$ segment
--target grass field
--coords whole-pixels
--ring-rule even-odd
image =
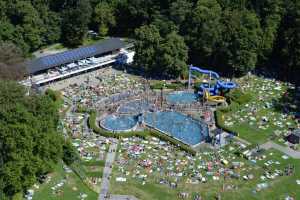
[[[113,172],[114,176],[111,180],[111,194],[126,194],[133,195],[140,199],[147,200],[170,200],[179,199],[177,195],[181,192],[186,192],[190,194],[188,199],[192,199],[196,194],[200,194],[203,199],[214,199],[219,193],[223,199],[228,200],[246,200],[255,199],[260,200],[267,199],[265,200],[274,199],[283,199],[288,195],[294,197],[294,199],[300,199],[300,185],[296,185],[296,180],[300,180],[300,161],[289,158],[286,160],[282,158],[282,154],[275,150],[265,151],[266,159],[259,161],[255,164],[245,160],[243,160],[248,166],[245,174],[253,174],[255,178],[253,180],[247,181],[240,179],[229,179],[217,181],[210,180],[206,183],[194,184],[181,182],[176,189],[172,189],[169,187],[158,183],[159,178],[155,175],[148,174],[148,178],[146,184],[142,186],[141,182],[129,177],[125,183],[116,182],[114,177],[120,175],[116,167]],[[274,179],[275,180],[268,179],[264,181],[260,180],[260,176],[264,174],[265,168],[264,163],[270,160],[277,161],[281,164],[268,167],[269,172],[278,169],[283,170],[289,164],[294,165],[296,170],[295,174],[291,176],[281,176]],[[257,183],[268,182],[268,188],[254,193]],[[235,185],[236,189],[227,189],[226,187]],[[230,157],[230,152],[226,154]],[[222,190],[225,185],[225,191]]]
[[[277,139],[281,137],[274,137],[276,132],[281,136],[287,133],[288,128],[295,127],[297,123],[292,118],[291,113],[284,113],[282,104],[286,102],[282,99],[284,94],[287,90],[287,86],[282,83],[254,76],[251,76],[248,80],[246,77],[237,80],[241,89],[245,92],[250,94],[253,98],[249,103],[239,106],[238,109],[233,109],[231,112],[222,112],[226,128],[232,131],[239,133],[240,137],[252,143],[256,143],[261,144],[273,137]],[[267,122],[262,120],[267,119]]]
[[[76,174],[72,172],[70,173],[66,173],[63,168],[63,166],[60,162],[55,168],[54,173],[50,174],[51,180],[47,183],[40,185],[39,189],[35,189],[35,194],[34,192],[33,200],[73,200],[80,199],[79,197],[81,193],[87,195],[87,196],[86,200],[93,200],[97,199],[97,193],[94,192],[89,189]],[[66,179],[66,183],[59,189],[58,189],[56,193],[53,192],[52,187],[61,182],[65,177]]]

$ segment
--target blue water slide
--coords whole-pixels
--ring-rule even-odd
[[[190,71],[196,71],[200,73],[207,74],[211,76],[216,79],[217,79],[217,83],[213,86],[214,85],[209,85],[208,83],[204,83],[200,85],[199,89],[199,95],[203,95],[203,94],[205,90],[209,92],[211,96],[212,95],[217,95],[219,91],[219,89],[232,89],[237,87],[237,84],[233,82],[226,82],[218,79],[220,78],[219,74],[213,71],[209,70],[205,70],[191,65],[190,67]],[[190,74],[193,79],[194,77],[194,75]]]
[[[233,82],[227,82],[219,80],[217,82],[217,86],[221,88],[228,89],[232,89],[237,87],[237,84]]]
[[[209,74],[216,79],[218,79],[221,77],[218,75],[219,74],[215,72],[210,70],[205,70],[191,65],[190,68],[190,70],[199,72],[205,74]]]
[[[217,88],[215,86],[211,86],[207,83],[202,83],[204,84],[201,84],[199,88],[200,88],[199,93],[199,95],[203,95],[204,90],[205,91],[207,91],[211,94],[209,95],[216,95],[217,91]]]

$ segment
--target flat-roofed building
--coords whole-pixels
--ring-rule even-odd
[[[34,59],[27,62],[25,64],[29,77],[28,79],[21,82],[25,85],[31,86],[34,85],[38,86],[47,84],[54,81],[63,79],[80,74],[116,63],[116,62],[121,63],[119,62],[129,63],[133,61],[134,51],[128,50],[130,45],[128,45],[123,41],[119,38],[111,38],[106,40],[90,46],[86,46],[63,52]]]

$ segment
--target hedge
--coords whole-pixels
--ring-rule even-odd
[[[185,151],[193,155],[197,154],[196,153],[196,151],[188,145],[174,138],[162,133],[158,131],[149,131],[149,133],[150,135],[158,138],[162,140],[167,141],[176,146],[180,149]]]
[[[103,172],[101,171],[88,171],[90,172],[86,172],[86,176],[89,177],[91,177],[102,178],[103,174]]]
[[[159,89],[163,88],[177,90],[181,88],[184,88],[185,86],[185,84],[180,82],[171,83],[167,83],[162,81],[158,82],[157,82],[151,85],[150,84],[150,89]]]
[[[240,105],[246,104],[247,103],[251,101],[252,97],[253,96],[249,93],[245,93],[243,92],[239,89],[236,89],[232,90],[228,93],[225,95],[226,99],[230,102],[228,103],[234,103],[234,102],[239,104]]]
[[[220,110],[216,110],[215,113],[215,122],[217,127],[227,132],[231,132],[230,133],[234,132],[234,131],[227,127],[225,125],[224,119],[221,117],[225,114]],[[238,136],[238,133],[237,134]]]
[[[180,141],[174,138],[159,132],[151,129],[143,131],[135,131],[119,133],[113,133],[105,130],[96,126],[96,112],[91,110],[88,122],[89,127],[96,133],[105,137],[122,138],[132,137],[135,136],[145,138],[150,135],[153,136],[157,137],[163,140],[167,141],[181,149],[193,155],[197,154],[196,153],[194,149]]]
[[[85,161],[84,160],[83,165],[88,166],[105,166],[105,161],[103,160],[100,160],[96,161]]]
[[[89,113],[90,112],[89,108],[88,108],[84,106],[77,106],[76,111],[78,113]]]
[[[226,107],[222,107],[215,111],[215,116],[216,126],[228,132],[236,132],[225,126],[225,122],[223,118],[224,114],[230,112],[234,112],[238,110],[239,110],[240,106],[245,104],[252,100],[252,96],[248,93],[244,93],[240,90],[236,89],[237,90],[234,90],[228,94],[227,93],[227,98],[229,99],[231,103],[230,105]],[[237,135],[239,134],[237,133],[236,133]]]

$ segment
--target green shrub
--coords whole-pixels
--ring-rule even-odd
[[[236,100],[235,102],[240,103],[238,104],[242,105],[249,103],[252,99],[252,96],[248,93],[244,94],[237,99]]]
[[[225,96],[228,102],[231,104],[234,102],[235,102],[241,105],[248,103],[250,100],[251,102],[252,97],[249,93],[245,93],[243,92],[239,89],[233,89],[235,90],[231,90],[229,93],[228,92]]]
[[[103,160],[100,160],[96,161],[85,161],[84,160],[83,165],[88,166],[105,166],[105,161]]]
[[[74,162],[79,160],[79,156],[76,149],[74,147],[70,142],[71,141],[66,141],[64,145],[63,146],[63,161],[68,165],[70,165],[74,163]]]
[[[223,112],[223,111],[219,109],[220,110],[216,110],[215,113],[215,122],[217,127],[221,129],[222,129],[227,132],[232,132],[230,133],[235,132],[229,128],[225,126],[225,121],[223,115],[224,117],[225,112]],[[238,133],[237,134],[238,136]]]
[[[103,176],[103,172],[101,171],[88,171],[90,172],[86,172],[86,176],[88,177],[92,177],[101,178]]]
[[[157,82],[151,85],[150,86],[151,89],[162,89],[160,88],[170,89],[177,90],[185,87],[185,84],[180,82],[171,83],[167,83],[163,81],[158,81],[160,82]]]
[[[89,108],[88,108],[84,106],[77,106],[76,111],[78,113],[88,113],[90,111]]]

